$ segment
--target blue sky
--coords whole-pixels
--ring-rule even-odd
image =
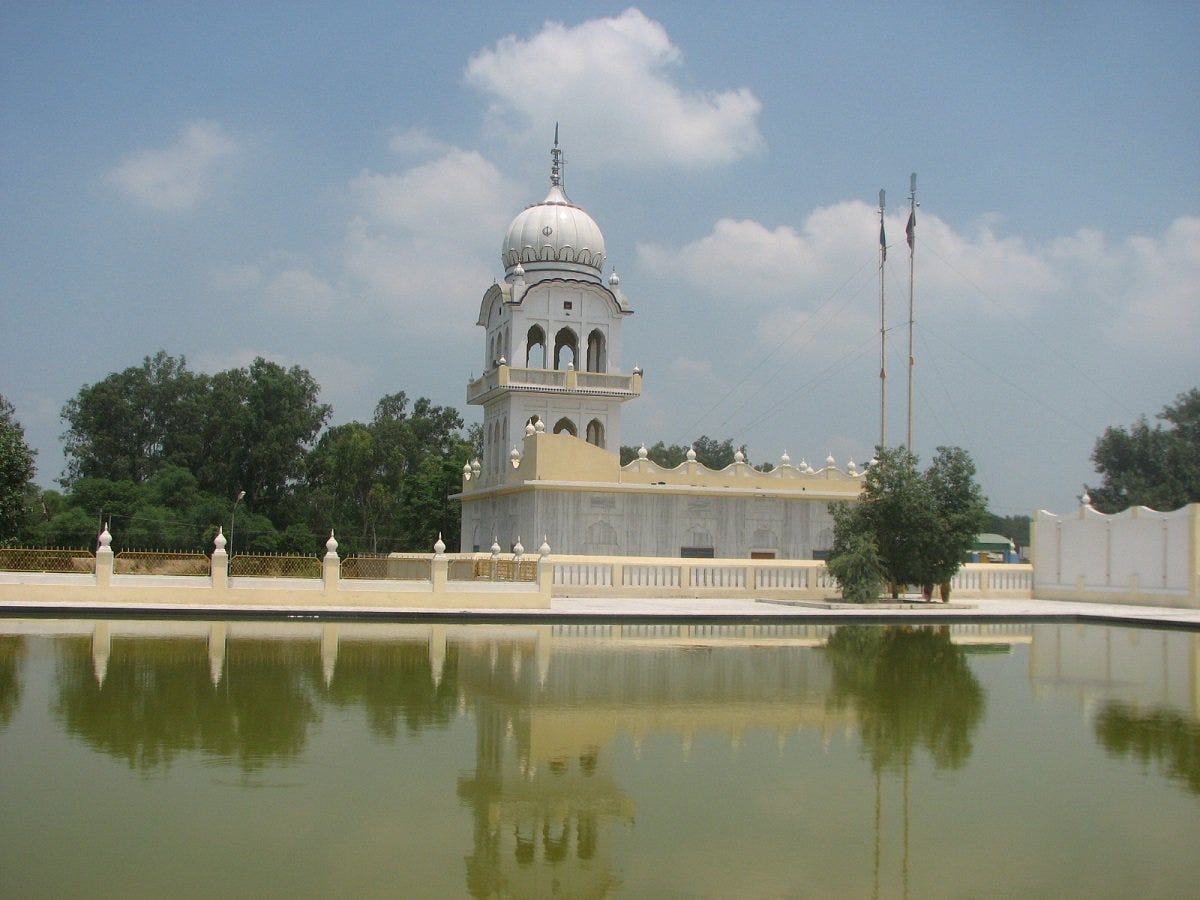
[[[484,354],[475,319],[481,294],[502,272],[498,250],[509,220],[545,194],[553,124],[560,122],[569,196],[596,218],[636,314],[625,323],[622,368],[645,367],[645,395],[624,409],[624,442],[683,442],[702,433],[747,444],[751,460],[868,458],[878,435],[878,189],[888,189],[889,443],[904,441],[907,255],[903,232],[909,172],[918,172],[915,449],[926,460],[940,443],[967,447],[996,512],[1067,511],[1092,472],[1090,449],[1105,427],[1154,413],[1200,379],[1200,6],[1191,3],[753,4],[647,3],[643,6],[558,2],[550,15],[527,4],[277,3],[1,3],[0,14],[0,386],[39,453],[39,481],[49,486],[62,470],[60,408],[80,388],[162,349],[207,372],[245,364],[258,355],[312,371],[338,422],[369,417],[379,396],[398,390],[454,406],[475,422],[463,395]]]

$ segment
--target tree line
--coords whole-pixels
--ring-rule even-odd
[[[457,411],[420,398],[412,403],[403,391],[380,398],[371,421],[326,427],[332,409],[319,401],[320,387],[308,371],[257,358],[248,366],[207,375],[189,370],[185,359],[160,352],[141,363],[83,387],[63,406],[65,470],[58,481],[62,490],[41,490],[32,485],[33,458],[9,404],[0,406],[0,458],[5,486],[0,492],[0,540],[43,546],[89,546],[102,526],[110,525],[115,548],[209,550],[220,526],[239,552],[317,552],[332,528],[347,554],[430,549],[439,532],[449,547],[458,544],[459,513],[449,497],[460,488],[462,467],[477,450]]]

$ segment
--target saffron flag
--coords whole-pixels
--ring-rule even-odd
[[[911,210],[909,218],[906,227],[906,236],[908,245],[911,252],[914,248],[915,240],[915,228],[916,224],[915,219],[915,210]]]
[[[881,221],[879,238],[881,255],[881,260],[886,261],[886,252],[887,248],[884,224],[881,216]]]

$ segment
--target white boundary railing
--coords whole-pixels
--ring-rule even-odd
[[[838,585],[821,561],[787,560],[741,560],[579,556],[555,556],[550,559],[553,569],[553,595],[560,598],[583,597],[698,597],[789,599],[837,599],[840,595]],[[964,564],[951,581],[951,597],[1025,599],[1032,598],[1033,568],[1025,564]]]

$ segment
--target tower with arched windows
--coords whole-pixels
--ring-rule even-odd
[[[851,460],[843,473],[828,458],[824,469],[792,465],[786,452],[769,472],[754,469],[740,451],[732,464],[717,472],[704,468],[690,452],[687,461],[669,470],[655,464],[642,446],[637,458],[621,466],[620,405],[642,394],[642,372],[621,369],[621,324],[633,311],[615,273],[604,279],[605,243],[598,225],[583,209],[571,203],[563,189],[561,155],[555,138],[548,196],[515,216],[500,249],[506,276],[483,294],[477,324],[484,329],[483,374],[468,384],[467,403],[483,407],[483,452],[463,469],[461,550],[514,549],[519,542],[531,551],[545,540],[555,553],[624,556],[709,556],[807,559],[826,552],[833,540],[829,501],[857,498],[862,476]]]
[[[468,385],[467,402],[484,408],[484,436],[480,475],[485,478],[504,474],[515,449],[519,454],[528,424],[551,433],[571,435],[616,455],[620,446],[620,405],[640,394],[640,372],[621,373],[621,324],[633,311],[614,272],[604,280],[605,247],[602,232],[586,211],[570,202],[563,188],[561,154],[556,140],[553,148],[549,193],[543,201],[525,208],[510,224],[500,251],[506,274],[502,283],[493,284],[483,295],[477,324],[484,329],[483,376]]]

